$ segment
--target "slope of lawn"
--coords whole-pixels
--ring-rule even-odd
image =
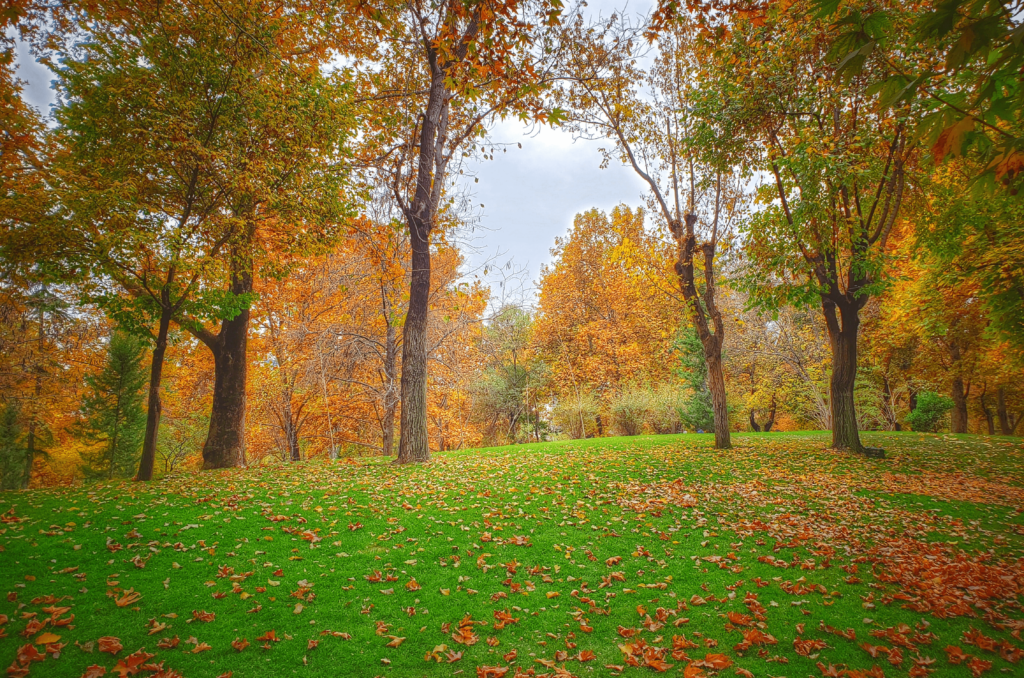
[[[710,435],[612,438],[444,453],[427,467],[399,468],[378,457],[177,475],[150,484],[118,483],[0,494],[0,666],[13,676],[307,676],[457,676],[569,675],[916,676],[1024,675],[1024,597],[1024,449],[1019,438],[867,433],[865,443],[886,448],[888,459],[868,459],[826,451],[827,434],[736,434],[734,450],[714,451]]]

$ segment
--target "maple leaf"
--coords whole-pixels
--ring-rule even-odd
[[[172,638],[163,638],[157,643],[157,647],[161,649],[173,649],[177,647],[180,642],[180,638],[176,635]]]
[[[139,648],[141,649],[124,658],[120,659],[112,670],[112,672],[117,674],[123,678],[127,676],[133,676],[139,673],[142,669],[141,667],[150,659],[156,655],[144,652],[144,648]]]
[[[259,642],[280,642],[280,640],[276,635],[276,630],[270,630],[255,639]]]
[[[307,643],[307,651],[309,651],[317,648],[319,643],[319,641],[314,639],[309,639]]]
[[[115,598],[115,604],[119,607],[125,607],[134,603],[141,599],[142,594],[134,591],[134,588],[130,588],[119,597]]]
[[[105,675],[107,671],[105,667],[98,665],[94,664],[86,668],[85,672],[82,674],[81,678],[99,678]]]
[[[231,642],[231,647],[235,649],[236,651],[241,652],[247,647],[249,646],[248,640],[244,638],[240,639],[236,637],[236,639]]]
[[[509,670],[509,667],[478,666],[476,670],[477,674],[477,678],[503,678]]]
[[[727,668],[733,664],[732,660],[724,654],[712,653],[707,655],[701,660],[691,663],[696,666],[716,670],[721,670]]]
[[[390,635],[386,636],[391,640],[386,644],[386,647],[397,648],[407,639],[404,637],[399,637]]]
[[[123,647],[119,639],[116,637],[105,636],[98,639],[99,652],[106,652],[115,655],[121,651]]]

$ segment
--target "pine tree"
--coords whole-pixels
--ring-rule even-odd
[[[692,326],[686,326],[682,331],[676,341],[676,347],[680,355],[680,366],[679,375],[692,391],[692,397],[688,400],[684,410],[680,414],[685,424],[694,430],[714,431],[714,414],[711,391],[708,385],[708,369],[703,353],[703,347],[697,334]]]
[[[86,379],[90,392],[83,398],[81,410],[84,418],[79,428],[82,439],[95,445],[92,450],[83,454],[84,472],[87,477],[99,478],[132,477],[138,465],[146,426],[146,412],[144,406],[147,375],[143,367],[143,347],[138,339],[116,331],[110,339],[107,360],[101,372]]]
[[[19,423],[19,410],[15,402],[8,402],[0,412],[0,490],[20,489],[24,473],[25,459],[25,449],[21,434],[21,429]]]

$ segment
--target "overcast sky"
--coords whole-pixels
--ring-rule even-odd
[[[577,213],[596,207],[606,211],[621,203],[637,206],[642,204],[645,185],[630,169],[615,164],[604,170],[600,169],[601,156],[598,150],[604,143],[573,140],[568,133],[547,127],[529,129],[517,121],[507,121],[494,126],[491,136],[495,142],[510,144],[506,153],[495,152],[495,160],[475,163],[465,169],[479,177],[478,183],[467,180],[477,205],[483,204],[473,252],[466,252],[475,264],[496,257],[499,264],[513,263],[513,268],[524,270],[523,281],[530,285],[537,281],[541,265],[549,262],[554,239],[566,233]],[[19,49],[19,76],[28,83],[25,93],[27,101],[47,115],[54,99],[50,84],[52,73],[34,61],[25,50]],[[589,3],[589,11],[607,16],[622,0],[594,0]],[[630,14],[650,8],[651,0],[635,1],[628,5]],[[488,275],[495,295],[500,295],[497,275]]]

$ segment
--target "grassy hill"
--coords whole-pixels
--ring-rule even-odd
[[[611,438],[444,453],[427,467],[399,468],[382,459],[324,461],[175,476],[149,484],[122,483],[0,494],[0,661],[11,675],[48,676],[116,675],[251,676],[395,676],[640,675],[881,676],[1021,675],[1024,620],[1024,448],[1020,439],[867,433],[865,443],[886,448],[884,461],[829,452],[827,433],[807,434],[735,434],[733,451],[714,451],[710,435]]]

